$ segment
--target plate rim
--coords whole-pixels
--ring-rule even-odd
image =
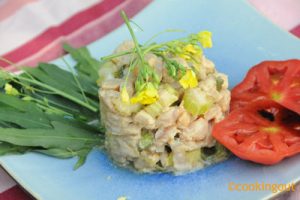
[[[0,166],[8,173],[10,177],[14,179],[18,185],[19,185],[30,195],[34,198],[39,200],[42,199],[40,195],[31,190],[28,184],[24,183],[22,179],[6,164],[5,160],[1,159],[0,160]],[[250,8],[258,15],[268,23],[273,26],[273,29],[276,29],[286,35],[286,37],[290,37],[291,39],[299,41],[299,38],[275,24],[274,22],[270,20],[264,15],[255,8],[254,5],[249,2],[250,1],[243,0],[241,3]],[[263,200],[266,200],[274,198],[288,192],[289,191],[279,191],[275,193],[272,193],[269,195],[263,198]],[[124,23],[123,22],[120,26],[103,36],[103,37],[99,38],[95,41],[85,46],[88,48],[92,44],[97,41],[102,39],[108,35],[114,32],[124,25]],[[298,178],[294,179],[288,183],[287,184],[291,183],[295,183],[295,185],[299,185],[300,181],[300,175]],[[144,9],[143,9],[134,16],[138,16],[141,13],[146,9],[148,8],[148,6]],[[154,1],[149,4],[150,7],[152,5],[150,4],[158,3]],[[54,59],[56,60],[48,61],[51,63],[58,59]],[[69,56],[69,54],[67,54],[63,56]],[[95,149],[99,152],[101,150]],[[70,159],[66,159],[64,160],[68,160]]]

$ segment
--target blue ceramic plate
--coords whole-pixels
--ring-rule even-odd
[[[300,177],[300,155],[287,159],[274,166],[263,166],[244,161],[234,157],[224,162],[191,174],[176,177],[170,174],[164,174],[140,175],[114,166],[103,152],[95,150],[89,156],[85,165],[76,171],[72,170],[76,159],[62,160],[32,153],[20,156],[6,156],[0,158],[2,166],[27,190],[36,198],[46,200],[62,199],[67,200],[115,200],[122,195],[131,200],[154,200],[158,199],[171,200],[231,199],[260,199],[272,196],[272,191],[243,192],[229,191],[228,186],[230,182],[239,183],[286,183],[298,181]],[[300,58],[300,41],[276,27],[259,14],[243,0],[191,0],[187,1],[181,0],[156,0],[134,18],[136,23],[143,27],[144,32],[137,32],[140,41],[144,41],[156,33],[168,29],[183,29],[190,33],[206,29],[213,32],[214,48],[206,51],[206,55],[215,62],[218,70],[229,75],[231,87],[241,81],[249,67],[263,60],[276,60],[294,58]],[[98,57],[109,54],[120,42],[130,37],[126,28],[123,26],[112,33],[90,45],[89,48],[94,56]],[[158,40],[163,41],[181,37],[183,33],[172,33],[161,36]]]

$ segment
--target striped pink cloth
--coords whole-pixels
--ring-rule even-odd
[[[42,61],[50,61],[60,56],[63,52],[61,46],[62,42],[67,42],[76,47],[82,46],[92,42],[114,29],[122,23],[119,13],[121,9],[125,10],[129,15],[133,15],[149,3],[150,0],[76,0],[69,1],[54,0],[0,0],[0,55],[20,66],[24,65],[33,66]],[[11,69],[8,63],[0,62],[0,66],[5,67],[9,70]]]
[[[289,31],[298,37],[300,37],[300,1],[298,0],[249,0],[250,3],[259,10],[259,11],[273,22],[283,29]]]
[[[34,66],[37,62],[53,60],[62,54],[61,43],[68,42],[77,47],[86,45],[105,35],[123,23],[119,15],[119,11],[123,8],[131,17],[151,2],[151,0],[74,0],[70,1],[58,0],[0,0],[0,55],[11,61],[20,65]],[[300,38],[300,0],[249,0],[253,5],[267,17],[282,28],[291,32]],[[0,168],[0,200],[28,200],[32,198],[25,192]],[[282,198],[293,200],[300,199],[300,193],[296,192],[296,194]],[[7,63],[0,61],[0,66],[12,71],[11,66]]]

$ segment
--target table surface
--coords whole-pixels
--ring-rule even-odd
[[[300,0],[248,0],[255,7],[264,15],[284,30],[289,31],[300,38]],[[32,198],[29,195],[18,186],[16,182],[0,167],[0,200],[28,200]],[[42,2],[44,0],[16,0],[12,1],[6,0],[0,0],[0,28],[5,27],[5,23],[11,15],[17,15],[22,8],[29,5],[34,6],[38,1]],[[80,0],[74,0],[74,9],[68,9],[69,16],[72,16],[79,12],[83,9],[87,9],[101,3],[101,4],[104,9],[112,5],[103,5],[105,1],[97,0],[86,0],[84,5],[80,4]],[[286,193],[274,198],[277,200],[296,200],[300,199],[300,184],[296,188],[296,192]],[[7,38],[2,37],[0,32],[0,43],[3,39],[7,45],[0,49],[0,54],[5,55],[11,51],[14,45],[18,47],[19,44],[14,44],[15,41],[7,40]],[[134,7],[138,7],[132,14],[137,12],[151,0],[143,0],[139,5],[136,0],[128,0],[134,2]],[[81,40],[81,44],[88,44],[92,40]],[[114,0],[112,2],[116,3],[115,7],[120,6],[120,2],[122,1]],[[10,27],[5,33],[9,35],[9,31],[15,29]],[[103,36],[103,32],[102,35],[96,35],[94,39]],[[108,12],[113,13],[113,9]],[[107,16],[111,14],[106,13]],[[47,59],[53,59],[53,57]],[[102,11],[105,12],[105,9]]]

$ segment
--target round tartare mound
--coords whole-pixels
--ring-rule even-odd
[[[159,171],[172,172],[179,174],[200,169],[210,164],[223,160],[226,156],[223,147],[217,144],[211,133],[212,126],[223,119],[229,110],[230,92],[228,89],[228,80],[226,75],[218,72],[215,68],[214,63],[206,58],[203,54],[197,58],[198,67],[191,76],[195,75],[197,81],[195,87],[183,87],[184,83],[172,78],[165,67],[166,63],[163,59],[153,53],[149,52],[144,57],[148,65],[157,73],[160,83],[157,87],[158,99],[152,102],[146,103],[133,102],[127,103],[122,100],[122,93],[121,89],[125,87],[129,97],[133,97],[135,92],[135,83],[138,71],[134,69],[128,78],[124,75],[128,73],[128,67],[136,55],[131,54],[117,57],[103,64],[99,72],[99,89],[101,120],[106,129],[106,135],[105,148],[115,163],[120,166],[131,167],[140,172],[150,172]],[[176,61],[187,70],[186,74],[187,83],[189,83],[188,70],[194,68],[193,63],[179,56],[167,55],[168,59]],[[115,51],[115,53],[127,51],[134,48],[134,42],[128,41],[120,45]]]

